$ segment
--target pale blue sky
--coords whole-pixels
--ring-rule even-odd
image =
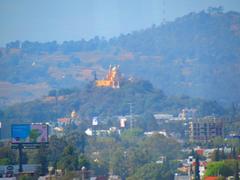
[[[167,21],[171,21],[178,17],[180,17],[191,12],[197,12],[206,9],[210,6],[223,6],[225,11],[233,10],[240,12],[240,0],[0,0],[0,46],[3,46],[7,42],[14,40],[19,40],[42,41],[40,42],[55,40],[59,41],[70,40],[79,40],[83,38],[88,39],[97,35],[100,36],[110,37],[117,36],[121,33],[126,33],[149,27],[153,24],[159,25],[163,17],[163,3],[165,8],[165,18]]]

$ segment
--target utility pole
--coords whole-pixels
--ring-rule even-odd
[[[196,161],[195,169],[195,173],[194,180],[200,180],[200,176],[199,172],[200,174],[199,167],[200,166],[199,157],[197,153],[195,155],[195,163]]]
[[[165,19],[165,15],[166,13],[165,8],[165,6],[166,8],[165,3],[166,5],[165,0],[162,0],[162,24],[165,24],[166,20]]]
[[[130,128],[132,131],[133,125],[133,103],[127,103],[129,104],[129,108],[130,122]]]

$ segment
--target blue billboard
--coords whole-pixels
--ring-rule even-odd
[[[13,124],[11,130],[12,138],[12,142],[13,144],[24,143],[47,143],[48,141],[48,126],[45,124]]]

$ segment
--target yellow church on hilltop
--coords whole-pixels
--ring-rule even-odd
[[[120,76],[119,65],[115,66],[111,66],[110,64],[109,68],[108,73],[105,79],[103,80],[96,80],[96,86],[99,87],[105,87],[120,88]]]

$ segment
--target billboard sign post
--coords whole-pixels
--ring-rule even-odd
[[[14,149],[18,149],[19,153],[19,172],[21,172],[23,171],[22,164],[22,149],[36,149],[40,147],[40,144],[48,144],[48,125],[46,124],[13,124],[11,128],[11,138],[12,148]]]

